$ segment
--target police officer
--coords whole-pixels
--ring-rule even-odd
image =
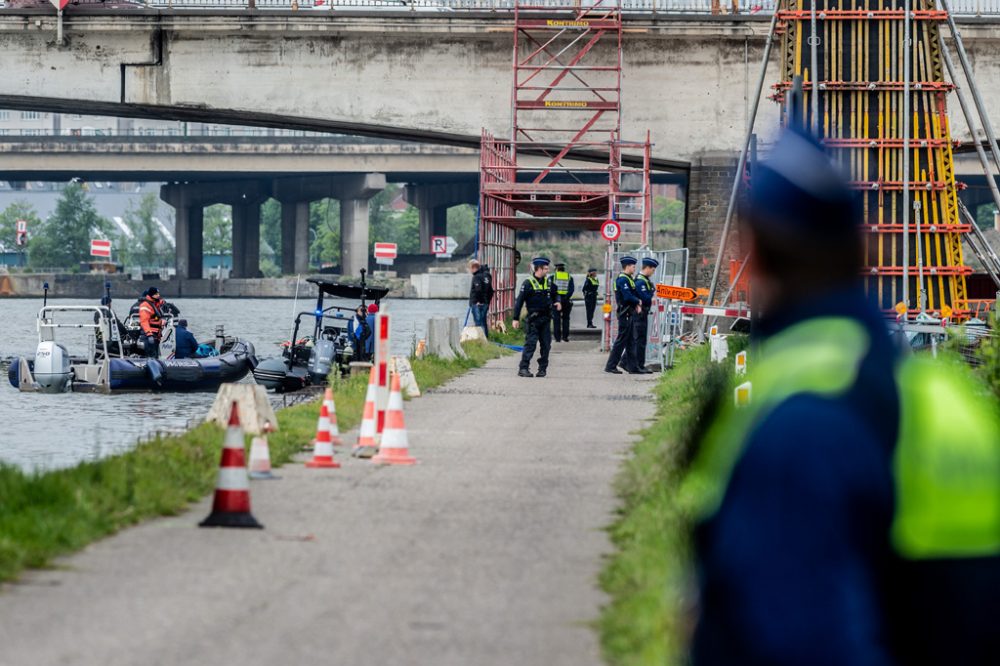
[[[597,328],[593,323],[593,317],[596,309],[599,287],[596,268],[589,268],[582,290],[584,297],[586,312],[586,328]]]
[[[751,366],[752,403],[738,409],[727,401],[708,428],[680,490],[682,509],[696,520],[695,544],[699,563],[700,611],[693,649],[693,666],[741,664],[996,664],[1000,640],[995,624],[1000,608],[1000,445],[996,404],[980,404],[982,393],[948,379],[961,369],[927,359],[898,359],[882,315],[864,295],[860,278],[863,261],[859,208],[851,190],[814,139],[799,132],[787,132],[755,171],[744,223],[753,256],[754,306],[762,314],[754,329],[756,359]]]
[[[616,280],[615,287],[615,296],[617,308],[618,326],[618,334],[613,344],[604,370],[609,373],[622,374],[618,367],[620,361],[625,367],[626,371],[632,374],[641,374],[636,365],[634,321],[641,311],[641,302],[635,291],[635,284],[634,276],[637,260],[632,256],[623,256],[620,260],[622,271]]]
[[[648,257],[642,259],[640,271],[635,280],[636,294],[641,302],[641,311],[635,318],[633,330],[635,337],[635,351],[636,357],[635,368],[646,375],[653,372],[645,368],[645,363],[648,329],[648,318],[651,311],[655,289],[651,278],[658,265],[658,260]]]
[[[562,262],[557,262],[554,277],[560,312],[553,315],[554,323],[554,337],[555,341],[569,342],[570,316],[572,305],[571,298],[575,290],[574,278],[566,271],[566,264]]]
[[[522,377],[532,377],[529,367],[536,345],[540,346],[537,377],[546,377],[551,340],[550,323],[561,307],[554,283],[548,276],[550,262],[548,258],[541,256],[532,260],[533,274],[523,282],[515,303],[513,313],[513,326],[518,329],[521,310],[523,306],[527,307],[525,339],[518,375]]]

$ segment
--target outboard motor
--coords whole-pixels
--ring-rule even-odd
[[[66,348],[53,341],[44,341],[39,343],[36,350],[33,371],[35,381],[41,391],[48,393],[61,393],[68,389],[72,376],[69,353]]]
[[[316,341],[308,362],[308,371],[311,379],[314,384],[323,385],[326,381],[334,362],[336,354],[336,345],[335,341],[324,337]]]

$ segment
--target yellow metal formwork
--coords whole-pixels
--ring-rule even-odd
[[[909,257],[903,258],[904,209],[903,202],[904,14],[902,0],[817,0],[818,40],[817,75],[809,71],[810,5],[802,0],[780,0],[779,20],[782,30],[782,81],[775,85],[779,102],[795,76],[803,77],[803,123],[812,126],[810,97],[818,87],[820,135],[833,157],[851,176],[854,187],[861,191],[865,238],[865,284],[888,314],[903,297],[904,261],[909,265],[909,310],[916,313],[923,298],[928,312],[939,312],[945,304],[959,317],[969,312],[965,277],[973,271],[963,263],[961,237],[971,229],[959,217],[951,138],[946,109],[946,95],[952,87],[944,78],[939,29],[947,14],[936,10],[933,0],[912,0],[911,25]]]

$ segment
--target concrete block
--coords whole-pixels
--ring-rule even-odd
[[[457,357],[451,345],[450,336],[450,328],[449,319],[445,318],[430,318],[427,323],[427,354],[434,355],[446,360],[452,360]]]
[[[460,343],[473,342],[486,343],[487,339],[484,330],[478,326],[465,326],[462,330],[460,336]]]
[[[400,379],[401,390],[405,396],[412,398],[421,396],[421,392],[418,385],[411,365],[409,359],[403,356],[393,356],[390,361],[391,365],[391,369],[399,375]]]
[[[456,355],[461,358],[466,358],[467,355],[461,345],[461,328],[458,319],[453,317],[454,318],[448,318],[449,336],[449,343]]]

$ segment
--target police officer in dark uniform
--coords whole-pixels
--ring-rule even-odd
[[[550,263],[548,258],[539,256],[532,260],[533,274],[523,282],[514,305],[513,316],[513,327],[518,329],[521,310],[526,305],[528,312],[526,320],[525,340],[518,375],[522,377],[546,377],[551,340],[550,324],[554,316],[558,316],[561,306],[558,300],[555,283],[547,277]],[[529,369],[531,359],[534,353],[536,344],[540,345],[537,375],[532,375]]]
[[[622,272],[615,281],[615,295],[617,307],[618,327],[618,333],[612,347],[604,370],[609,373],[622,374],[618,367],[619,362],[624,363],[626,371],[632,374],[641,374],[636,365],[634,321],[641,311],[641,301],[635,291],[635,282],[633,277],[637,260],[630,256],[623,256],[620,260],[622,268]]]
[[[585,301],[587,328],[597,328],[593,323],[593,317],[596,309],[599,287],[596,268],[590,268],[585,279],[582,291]]]
[[[651,311],[655,289],[651,277],[658,266],[658,260],[648,257],[641,260],[642,267],[635,279],[636,294],[641,302],[641,311],[635,318],[633,329],[635,340],[635,366],[638,371],[644,374],[651,374],[652,371],[645,369],[645,361],[648,330],[648,318]]]
[[[553,315],[553,331],[555,341],[569,342],[570,316],[572,308],[572,296],[575,290],[574,278],[566,271],[566,264],[562,262],[557,262],[553,282],[556,288],[560,312]]]

